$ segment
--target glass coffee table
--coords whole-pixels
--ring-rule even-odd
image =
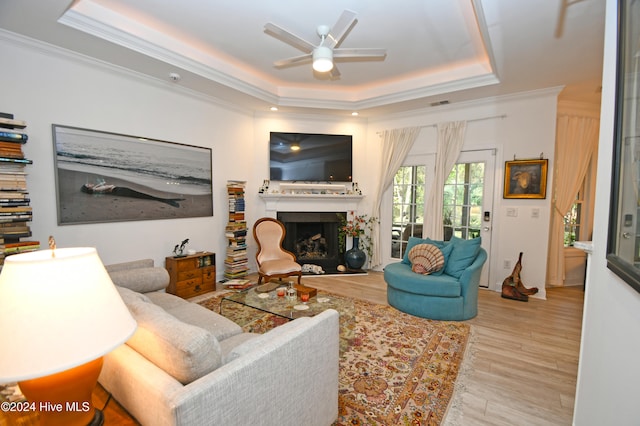
[[[220,304],[220,315],[236,320],[238,307],[246,307],[254,309],[256,314],[271,314],[289,320],[304,317],[314,316],[328,309],[335,309],[340,315],[339,321],[340,325],[340,341],[341,354],[354,337],[355,307],[352,299],[326,294],[320,292],[315,296],[310,298],[308,302],[304,303],[297,298],[292,300],[284,296],[277,296],[276,291],[265,293],[257,292],[254,287],[249,289],[229,294],[222,298]],[[248,318],[242,314],[241,318]],[[246,324],[238,324],[243,326]]]

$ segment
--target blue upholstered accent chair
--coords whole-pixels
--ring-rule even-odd
[[[478,308],[478,294],[480,275],[487,256],[486,251],[480,247],[480,238],[469,240],[464,240],[454,237],[448,242],[436,241],[411,237],[407,245],[404,259],[400,262],[389,264],[384,269],[384,278],[387,284],[387,295],[388,303],[399,310],[420,317],[438,320],[467,320],[476,316]],[[408,255],[412,247],[418,244],[432,244],[441,248],[445,258],[445,265],[440,271],[427,275],[423,275],[412,271],[412,266]]]

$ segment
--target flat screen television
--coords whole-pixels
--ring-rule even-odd
[[[270,175],[270,180],[274,181],[341,182],[352,182],[352,135],[296,133],[270,132],[270,155],[269,159]]]

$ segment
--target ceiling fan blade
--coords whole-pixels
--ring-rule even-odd
[[[277,68],[282,68],[297,65],[303,63],[310,62],[312,58],[312,54],[307,54],[284,59],[274,62],[274,66]]]
[[[348,10],[344,10],[340,17],[336,23],[330,31],[325,41],[325,46],[332,48],[338,45],[355,24],[357,22],[356,17],[356,13],[352,11]]]
[[[334,62],[334,65],[331,71],[330,72],[330,76],[332,80],[338,80],[341,74]]]
[[[374,48],[338,48],[333,51],[334,58],[386,58],[386,49]]]
[[[300,37],[281,27],[272,23],[267,23],[264,28],[265,32],[286,43],[291,45],[296,48],[306,53],[311,53],[316,46]]]

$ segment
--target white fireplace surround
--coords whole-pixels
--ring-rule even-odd
[[[278,211],[283,212],[331,212],[338,211],[357,212],[358,204],[365,197],[360,195],[308,194],[270,194],[260,194],[260,196],[265,202],[265,207],[266,215],[275,219]]]

